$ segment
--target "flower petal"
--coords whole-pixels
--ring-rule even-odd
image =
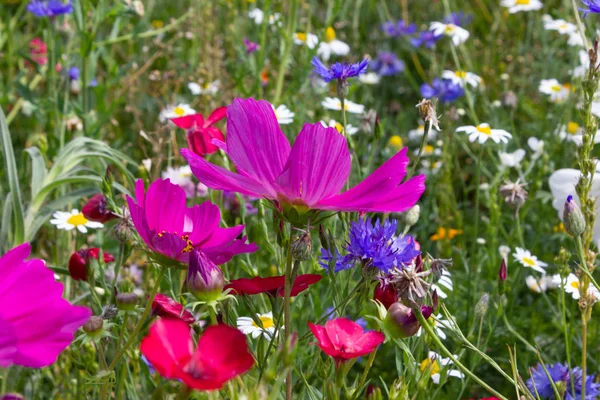
[[[173,319],[159,319],[150,327],[148,335],[142,341],[140,347],[141,352],[158,372],[166,378],[177,378],[181,376],[183,368],[192,355],[194,350],[194,344],[190,333],[190,329],[188,325],[181,321]]]
[[[204,127],[208,127],[225,118],[226,117],[227,107],[222,106],[224,107],[219,107],[214,110],[206,120]]]

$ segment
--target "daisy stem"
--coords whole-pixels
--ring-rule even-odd
[[[418,165],[420,161],[425,145],[427,141],[428,134],[429,134],[433,124],[432,120],[429,120],[426,126],[425,127],[424,134],[423,134],[420,146],[416,159],[415,159],[412,167],[409,174],[407,175],[407,179],[413,176]]]
[[[468,376],[492,394],[502,400],[508,400],[507,398],[498,392],[473,373],[456,358],[444,345],[434,331],[432,327],[424,317],[418,307],[414,307],[413,311],[422,326],[432,340],[438,347],[441,353],[452,361],[464,374]]]
[[[480,195],[481,166],[484,148],[481,144],[480,147],[477,159],[475,182],[476,187],[475,188],[475,209],[474,232],[474,238],[478,238],[479,222],[479,217]],[[477,242],[473,241],[474,249],[477,249]]]
[[[571,392],[574,398],[575,396],[574,378],[571,373],[571,369],[570,344],[570,339],[568,334],[568,330],[566,314],[565,288],[566,281],[565,279],[561,279],[561,303],[562,315],[563,331],[565,339],[566,354],[567,364],[569,372],[571,389]]]
[[[590,45],[584,32],[585,32],[585,28],[579,15],[579,9],[577,5],[575,0],[572,0],[573,9],[578,30],[584,44],[584,46],[587,50],[590,46]]]

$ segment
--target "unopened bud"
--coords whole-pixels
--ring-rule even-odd
[[[565,203],[563,213],[563,219],[566,232],[570,235],[574,237],[581,236],[579,235],[583,234],[586,228],[586,223],[583,214],[578,206],[574,200],[572,195],[569,195]]]
[[[100,249],[96,248],[91,248],[87,249],[82,249],[72,254],[69,260],[68,266],[68,270],[71,277],[76,280],[82,280],[87,281],[87,268],[90,260],[94,259],[98,260]],[[103,257],[104,263],[106,263],[114,261],[114,257],[109,253],[104,252]]]
[[[504,282],[507,278],[507,267],[505,258],[502,258],[501,265],[499,271],[499,280],[500,282]]]
[[[102,332],[103,326],[103,320],[101,316],[92,316],[88,321],[87,323],[83,325],[83,329],[87,334],[91,336],[95,336]]]
[[[418,222],[420,215],[420,207],[418,204],[414,206],[407,212],[405,220],[407,227],[410,227],[414,225]]]
[[[367,386],[366,395],[366,399],[369,400],[383,400],[383,397],[382,392],[380,388],[372,385]]]
[[[138,302],[138,296],[134,293],[119,293],[116,297],[116,304],[118,309],[124,311],[129,311],[134,310]]]
[[[319,237],[321,245],[326,251],[332,254],[335,252],[335,243],[329,229],[325,228],[323,225],[319,225]]]
[[[122,217],[118,223],[114,226],[113,231],[115,237],[121,242],[126,242],[130,240],[135,229],[132,221],[130,215],[128,208],[123,207]]]
[[[110,220],[117,218],[118,216],[109,209],[107,205],[107,201],[106,197],[102,194],[95,194],[82,208],[82,212],[86,219],[93,221],[104,223]]]
[[[345,80],[338,80],[337,85],[337,94],[340,99],[344,99],[346,98],[348,94],[349,86],[348,82]]]
[[[291,246],[291,251],[293,256],[295,260],[299,261],[303,261],[308,260],[312,257],[312,238],[309,230],[298,237],[294,241]]]
[[[387,333],[394,338],[406,338],[415,335],[421,326],[412,309],[399,302],[397,302],[391,305],[384,320],[384,326]],[[432,314],[433,308],[429,306],[422,306],[421,311],[426,320]]]
[[[392,305],[398,301],[398,295],[395,289],[392,284],[381,282],[376,286],[373,299],[381,302],[386,309],[389,309]]]
[[[201,252],[193,250],[190,254],[188,273],[186,280],[186,285],[188,289],[198,300],[206,302],[216,300],[220,295],[224,286],[224,279],[221,270]]]
[[[488,293],[484,293],[480,299],[475,306],[475,316],[478,317],[484,317],[487,312],[489,304],[489,297]]]

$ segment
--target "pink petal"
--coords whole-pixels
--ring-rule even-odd
[[[265,197],[276,198],[270,195],[268,190],[255,180],[227,170],[223,168],[208,162],[187,149],[182,149],[181,154],[189,163],[194,174],[200,182],[212,189],[219,190],[225,190],[232,191],[251,196],[258,197]]]
[[[230,261],[233,256],[244,253],[252,253],[259,249],[255,243],[247,243],[247,239],[245,236],[240,239],[236,239],[229,244],[225,246],[202,249],[210,260],[215,264],[220,265],[229,261]]]
[[[136,182],[135,191],[136,201],[139,206],[144,207],[145,201],[145,187],[143,179],[138,179]]]
[[[343,347],[347,349],[354,349],[354,343],[361,338],[364,333],[363,328],[355,322],[345,318],[337,318],[328,321],[325,326],[327,334],[336,349],[340,349]]]
[[[219,107],[214,110],[206,120],[204,124],[205,127],[208,127],[225,118],[226,117],[227,107]]]
[[[359,352],[363,354],[360,355],[364,355],[369,353],[376,349],[376,347],[385,341],[385,336],[382,332],[371,331],[366,333],[354,343],[358,353]]]
[[[204,124],[204,117],[200,114],[193,114],[185,116],[181,117],[173,118],[170,120],[177,126],[184,129],[190,129],[194,127],[202,127]]]
[[[337,194],[342,188],[346,182],[350,173],[351,161],[346,140],[335,128],[325,128],[319,123],[316,124],[305,124],[294,144],[288,161],[281,175],[277,179],[277,184],[290,201],[299,199],[309,206],[317,204],[320,200]]]
[[[190,334],[190,328],[186,323],[179,320],[171,319],[159,319],[150,327],[148,335],[142,341],[140,347],[141,352],[161,375],[166,378],[179,378],[182,373],[182,369],[192,356],[194,349],[194,343]]]
[[[144,204],[146,220],[149,228],[155,230],[159,233],[164,231],[183,234],[184,219],[186,207],[186,195],[184,190],[178,185],[172,184],[169,179],[163,180],[158,178],[150,185],[146,194],[145,204]]]
[[[251,178],[263,185],[274,197],[277,191],[274,185],[275,180],[281,173],[290,153],[290,146],[289,142],[281,130],[271,105],[266,101],[250,99],[235,99],[232,105],[227,108],[227,140],[228,154],[235,165],[240,174]]]
[[[309,322],[308,325],[309,328],[317,340],[320,348],[327,354],[331,356],[336,356],[337,352],[334,345],[330,339],[324,326],[317,325]]]
[[[182,234],[189,234],[189,240],[196,245],[202,242],[213,235],[213,233],[218,226],[220,221],[220,211],[218,207],[210,202],[205,202],[200,205],[196,205],[192,208],[185,209],[185,217]]]

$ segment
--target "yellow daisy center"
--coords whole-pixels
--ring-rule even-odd
[[[424,133],[424,125],[419,125],[417,129],[419,131]]]
[[[403,141],[401,137],[396,135],[393,135],[389,140],[389,145],[393,147],[398,149],[402,147],[403,145]]]
[[[274,323],[273,318],[266,316],[260,316],[257,318],[261,321],[262,327],[262,328],[266,329],[274,327]],[[253,326],[257,328],[261,328],[259,327],[253,319],[252,323],[252,327]]]
[[[574,281],[570,284],[573,288],[578,289],[579,289],[580,285],[580,282],[578,281]]]
[[[176,115],[181,116],[185,115],[185,110],[181,107],[177,106],[173,111]]]
[[[552,85],[551,90],[556,92],[560,92],[563,88],[563,86],[561,85]]]
[[[478,125],[476,128],[478,132],[479,132],[486,135],[491,135],[491,127],[488,125]]]
[[[343,125],[341,123],[337,122],[336,122],[334,126],[336,130],[340,133],[342,133],[343,129]]]
[[[440,368],[438,363],[436,360],[432,360],[428,358],[424,360],[423,360],[420,365],[420,371],[422,372],[426,372],[424,371],[429,370],[431,375],[433,375],[439,373],[441,369]]]
[[[335,31],[332,27],[328,27],[326,30],[325,36],[326,42],[330,42],[336,39],[336,35]]]
[[[87,220],[82,213],[77,213],[79,214],[73,215],[67,220],[67,223],[74,226],[84,225],[88,222],[88,218]]]
[[[530,0],[516,0],[516,5],[528,5],[530,4]]]
[[[434,152],[434,147],[431,145],[426,145],[424,149],[425,154],[430,154]]]
[[[300,33],[296,33],[296,38],[301,41],[306,43],[307,37],[306,33],[298,32]]]
[[[576,134],[578,132],[580,127],[577,123],[570,121],[567,125],[567,132],[572,135]]]
[[[455,75],[458,77],[462,79],[465,79],[466,77],[466,71],[457,71],[456,70]]]
[[[535,266],[536,264],[536,262],[532,259],[528,257],[523,257],[521,261],[531,267]]]
[[[456,27],[454,24],[447,24],[445,28],[445,33],[449,34],[455,31]]]

